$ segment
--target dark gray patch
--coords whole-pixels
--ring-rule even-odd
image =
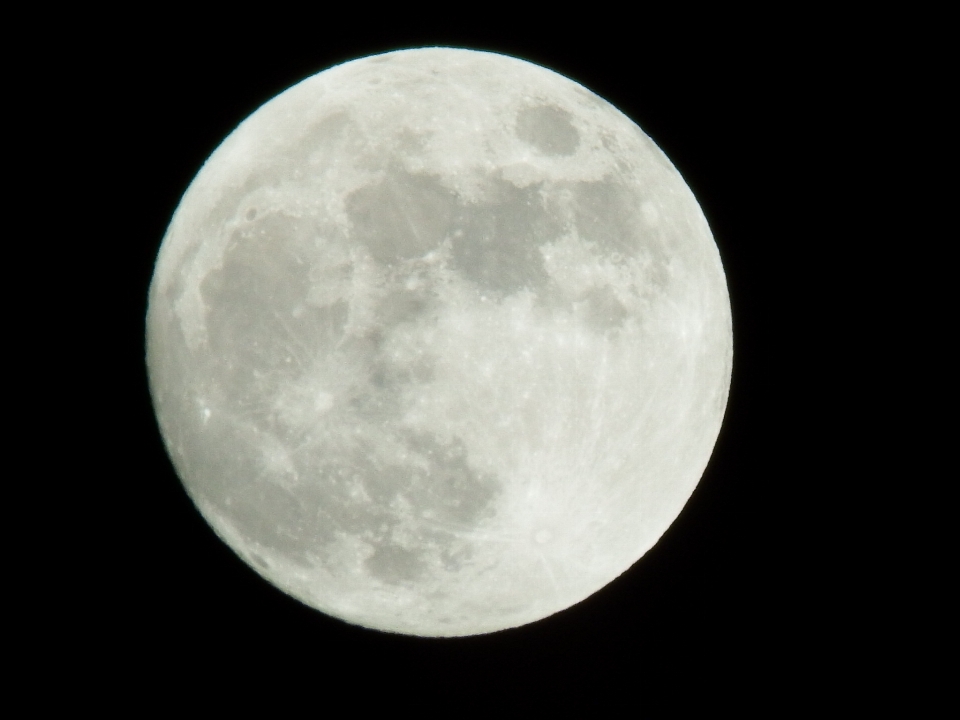
[[[421,458],[418,463],[405,464],[400,458],[381,458],[362,442],[347,455],[332,448],[329,456],[311,474],[315,479],[309,488],[298,488],[293,491],[303,505],[316,507],[316,518],[331,531],[361,536],[378,545],[397,544],[396,534],[402,522],[409,532],[412,522],[425,552],[439,553],[440,562],[451,568],[463,561],[468,553],[457,540],[459,532],[472,529],[481,520],[493,512],[493,501],[500,491],[500,485],[494,477],[476,471],[468,464],[465,449],[460,442],[444,444],[429,436],[405,434],[394,437]],[[404,518],[398,516],[396,510],[398,501],[410,511]],[[361,485],[364,492],[358,495],[355,489]]]
[[[617,181],[581,182],[573,185],[575,220],[580,238],[597,245],[602,254],[612,258],[618,253],[624,260],[641,256],[650,263],[646,280],[651,286],[663,287],[668,281],[667,265],[670,253],[660,232],[648,227],[642,222],[639,209],[646,198],[639,192]]]
[[[404,408],[397,385],[389,371],[389,366],[382,361],[375,361],[370,367],[367,385],[357,388],[348,401],[350,411],[367,422],[384,423],[397,421],[402,416]]]
[[[340,533],[364,539],[378,548],[367,569],[388,583],[414,578],[425,557],[455,570],[470,555],[459,535],[490,515],[501,486],[495,477],[475,471],[468,463],[465,449],[461,442],[443,443],[428,435],[398,434],[388,423],[378,427],[342,417],[349,426],[363,429],[353,441],[353,448],[335,433],[306,453],[290,456],[301,482],[290,488],[279,487],[262,474],[257,437],[238,434],[235,423],[218,421],[216,414],[201,432],[187,433],[203,446],[186,449],[191,462],[178,465],[197,481],[199,493],[223,514],[241,534],[303,566],[311,565],[311,558],[333,550]],[[383,457],[365,440],[377,432],[391,434],[420,458],[418,463],[407,464],[400,458]],[[404,547],[410,542],[407,533],[416,528],[417,537],[412,550]],[[398,516],[397,502],[410,511]]]
[[[568,156],[573,154],[579,146],[579,134],[571,121],[571,115],[567,111],[553,106],[543,105],[522,109],[518,114],[516,124],[516,136],[540,152],[546,155]]]
[[[431,435],[421,434],[408,436],[408,445],[421,455],[429,459],[429,465],[424,473],[418,472],[412,479],[409,498],[420,512],[426,511],[440,522],[456,525],[472,526],[486,514],[499,490],[499,484],[494,477],[475,471],[468,463],[466,450],[462,442],[456,439],[448,444],[441,443]]]
[[[427,464],[403,464],[397,460],[379,458],[368,448],[361,446],[342,460],[325,463],[324,474],[339,490],[334,493],[346,505],[357,505],[368,516],[367,529],[374,527],[386,517],[392,517],[391,503],[401,496],[415,517],[426,516],[432,518],[432,522],[444,528],[472,527],[489,512],[493,500],[501,489],[495,477],[475,471],[469,464],[463,444],[457,440],[446,445],[427,435],[406,433],[397,438]],[[370,500],[356,501],[349,494],[350,482],[362,484]]]
[[[391,170],[380,184],[360,188],[347,197],[346,206],[352,225],[352,238],[366,246],[375,259],[387,266],[421,256],[439,245],[448,233],[456,204],[456,197],[433,177],[406,173],[400,170]]]
[[[315,510],[303,503],[295,494],[261,479],[255,470],[260,464],[255,462],[229,478],[229,485],[223,488],[224,493],[217,504],[224,509],[225,514],[240,533],[264,546],[282,554],[290,560],[302,565],[309,565],[308,554],[311,544],[310,539],[315,530]],[[223,474],[226,468],[219,467],[219,472]],[[224,502],[229,496],[229,506]]]
[[[377,506],[385,508],[404,491],[409,490],[411,474],[411,468],[392,465],[381,466],[370,472],[363,478],[363,483],[367,493]]]
[[[270,566],[265,559],[258,554],[254,553],[250,554],[251,559],[256,565],[265,570],[269,570]]]
[[[405,154],[414,156],[422,154],[426,148],[427,135],[423,133],[418,133],[408,128],[402,128],[397,135],[398,150]]]
[[[396,287],[378,302],[376,310],[377,328],[354,342],[367,346],[370,359],[369,376],[372,384],[380,391],[387,389],[397,389],[412,382],[424,382],[433,375],[433,360],[425,353],[417,359],[400,362],[385,352],[384,343],[388,335],[393,332],[401,334],[407,331],[401,326],[414,324],[426,316],[430,319],[437,310],[437,298],[424,286],[414,290]]]
[[[312,155],[314,160],[322,160],[324,156],[328,157],[336,151],[341,141],[341,137],[351,123],[349,114],[345,112],[338,112],[322,119],[318,122],[306,128],[302,134],[297,137],[296,145],[278,158],[289,171],[291,167],[295,168],[304,165]]]
[[[233,234],[225,253],[222,267],[210,272],[200,286],[207,310],[207,336],[216,365],[215,376],[235,410],[244,411],[244,400],[264,397],[284,380],[300,375],[308,368],[317,349],[333,347],[342,336],[347,317],[347,305],[342,301],[318,308],[307,304],[306,299],[311,286],[309,257],[316,231],[308,221],[280,214],[265,215]]]
[[[384,328],[392,329],[397,325],[414,321],[423,314],[434,304],[431,297],[423,290],[409,290],[405,288],[397,288],[391,292],[379,302],[376,313],[379,321]]]
[[[338,350],[344,364],[350,367],[352,372],[359,380],[351,387],[345,399],[352,415],[342,420],[346,424],[357,421],[385,423],[399,420],[405,411],[402,394],[409,383],[427,381],[432,377],[434,370],[434,359],[427,353],[410,362],[397,362],[385,348],[386,334],[380,330],[374,330],[361,337],[348,337]]]
[[[594,288],[582,299],[584,314],[584,318],[589,326],[599,330],[604,331],[620,327],[628,314],[626,309],[609,288]]]
[[[464,277],[495,297],[502,297],[526,288],[537,290],[547,284],[548,277],[543,267],[539,245],[556,238],[563,230],[558,215],[547,212],[537,187],[520,188],[498,177],[489,178],[484,191],[485,201],[474,204],[459,203],[455,194],[445,188],[433,177],[394,170],[379,184],[358,189],[346,201],[353,228],[351,235],[367,247],[375,259],[388,268],[422,256],[448,239],[452,242],[454,265]],[[396,309],[382,310],[385,325],[428,309],[422,300],[405,297]]]
[[[457,571],[461,569],[466,561],[469,560],[471,554],[466,547],[462,547],[455,550],[450,548],[443,548],[440,553],[440,558],[442,566],[449,571]]]
[[[641,193],[616,181],[582,182],[573,186],[575,218],[579,236],[586,241],[595,243],[603,255],[614,258],[618,253],[624,260],[642,256],[649,263],[644,280],[647,285],[641,292],[651,292],[666,285],[668,281],[667,265],[670,254],[662,236],[657,230],[649,228],[641,221],[639,209],[645,198]]]
[[[638,209],[643,199],[630,192],[616,181],[577,182],[573,187],[575,220],[579,236],[589,242],[596,243],[604,253],[618,252],[625,256],[634,256],[642,239],[642,227],[637,220]]]
[[[462,206],[454,222],[453,257],[456,267],[462,275],[496,297],[501,297],[525,289],[537,290],[549,283],[539,246],[543,243],[553,240],[562,232],[560,220],[546,211],[538,187],[520,188],[499,178],[491,178],[486,189],[488,201],[475,205]]]
[[[327,350],[333,347],[341,340],[348,317],[349,307],[347,301],[339,301],[323,307],[301,307],[299,316],[291,323],[302,330],[303,334],[315,347]]]
[[[377,394],[389,394],[388,405],[396,407],[396,412],[391,415],[398,418],[403,414],[399,405],[401,401],[399,392],[405,387],[412,383],[420,383],[429,381],[434,375],[434,364],[430,360],[409,364],[393,363],[383,358],[379,358],[370,365],[369,382],[376,390]],[[360,406],[359,402],[355,405]]]
[[[222,368],[223,380],[241,390],[237,383],[251,382],[253,373],[283,372],[288,354],[284,348],[300,354],[296,339],[281,321],[291,316],[292,309],[304,301],[309,286],[308,267],[300,256],[298,244],[306,229],[301,221],[284,216],[271,215],[243,230],[235,232],[226,250],[222,267],[210,272],[201,284],[201,292],[207,309],[207,338]]]
[[[423,573],[424,563],[419,554],[398,545],[386,544],[377,547],[373,554],[365,561],[365,565],[370,574],[389,584],[396,584],[416,579]]]

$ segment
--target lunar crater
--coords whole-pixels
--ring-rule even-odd
[[[516,133],[519,138],[545,155],[571,156],[575,153],[580,144],[580,136],[573,124],[571,113],[561,108],[549,105],[539,105],[522,109],[517,115]]]

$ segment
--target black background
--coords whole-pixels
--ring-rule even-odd
[[[810,228],[809,165],[821,162],[813,129],[825,106],[813,63],[817,51],[801,43],[785,47],[776,32],[763,39],[674,25],[627,33],[611,21],[594,28],[483,30],[466,21],[441,30],[394,27],[261,25],[252,15],[246,28],[131,30],[89,51],[96,60],[84,74],[86,110],[95,129],[84,161],[113,183],[104,191],[119,207],[98,247],[107,271],[94,324],[107,352],[96,353],[103,380],[91,390],[103,412],[90,427],[97,440],[85,462],[107,467],[94,488],[96,510],[84,511],[94,561],[83,562],[84,610],[71,611],[86,643],[107,649],[110,670],[134,685],[168,677],[168,687],[199,683],[224,670],[231,678],[230,693],[273,694],[280,687],[337,694],[360,683],[371,697],[383,694],[429,704],[457,697],[466,705],[483,702],[585,702],[622,695],[654,717],[665,704],[681,717],[690,704],[763,705],[764,698],[803,694],[800,685],[839,682],[835,664],[810,668],[806,659],[825,642],[838,653],[845,643],[827,632],[846,611],[836,598],[826,550],[817,539],[830,527],[831,518],[810,512],[830,435],[811,424],[811,391],[823,369],[816,319],[826,287],[813,287],[802,271]],[[332,65],[368,54],[424,45],[467,47],[519,56],[570,77],[617,106],[651,136],[689,183],[709,221],[727,273],[734,320],[734,370],[726,418],[707,471],[684,511],[655,547],[625,574],[582,603],[532,625],[471,639],[415,639],[352,627],[308,608],[264,582],[216,538],[184,493],[164,450],[150,404],[142,349],[147,290],[161,238],[183,192],[210,153],[241,120],[285,88]]]

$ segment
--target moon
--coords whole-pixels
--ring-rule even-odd
[[[624,572],[652,547],[678,515],[704,472],[721,427],[732,374],[732,323],[724,270],[707,221],[684,179],[648,136],[616,108],[569,78],[517,58],[469,50],[425,47],[347,61],[303,81],[263,105],[223,141],[188,187],[163,238],[151,283],[146,320],[147,366],[155,412],[169,455],[189,496],[218,536],[272,585],[325,614],[380,631],[435,637],[489,633],[542,619],[585,599]]]

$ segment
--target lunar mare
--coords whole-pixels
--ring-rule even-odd
[[[571,80],[516,58],[471,51],[435,48],[390,53],[342,64],[301,82],[261,107],[221,144],[187,190],[163,240],[150,290],[147,320],[147,361],[154,407],[170,456],[187,491],[213,529],[260,575],[313,608],[367,628],[428,636],[458,636],[490,632],[535,621],[579,602],[625,571],[653,545],[679,513],[705,469],[726,408],[732,357],[731,317],[723,269],[706,220],[682,177],[649,138],[617,109]]]

